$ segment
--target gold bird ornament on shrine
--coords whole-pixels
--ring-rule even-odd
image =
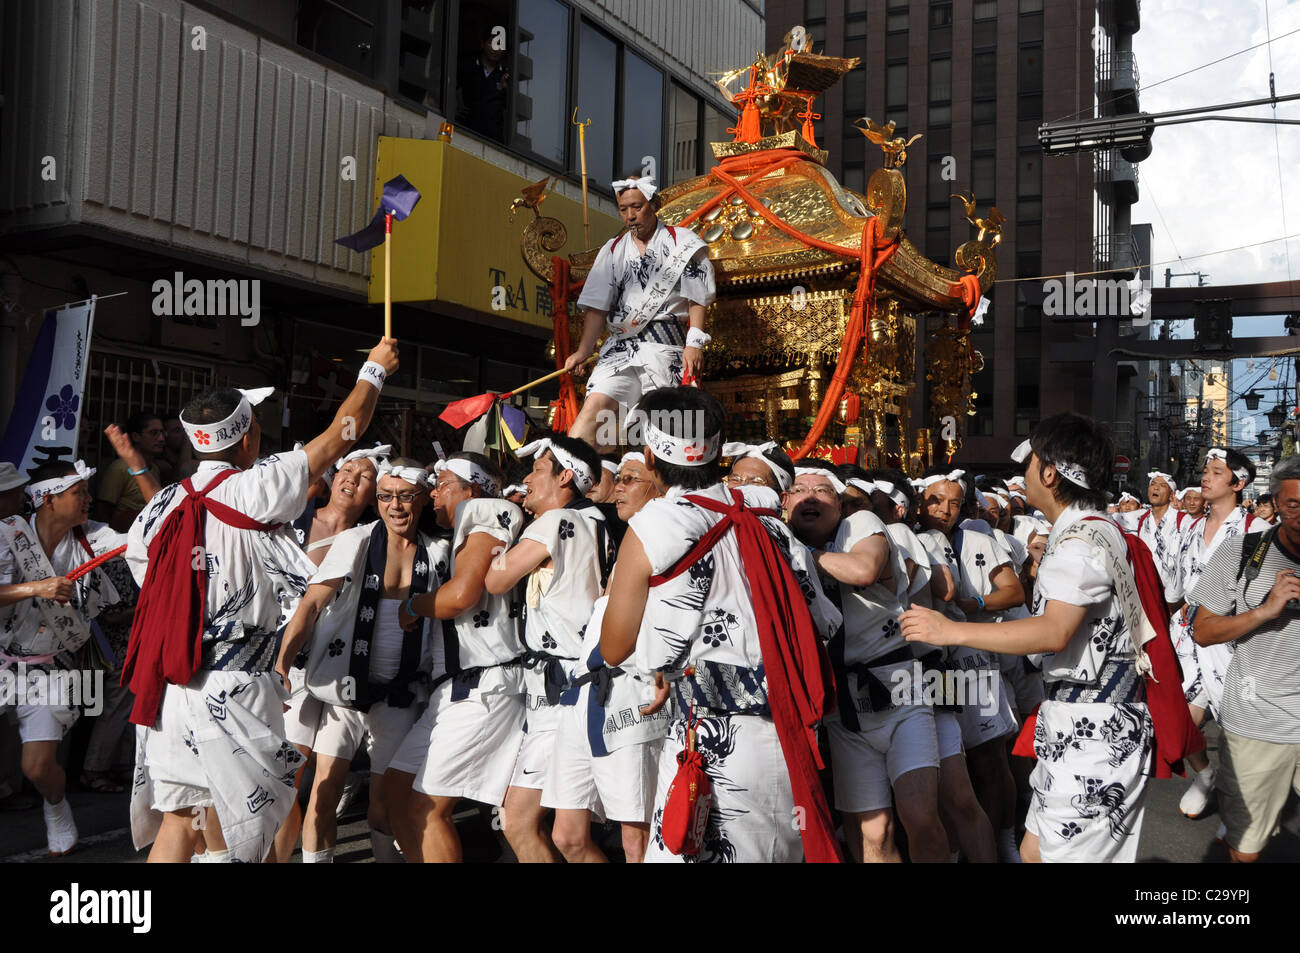
[[[512,200],[509,210],[509,220],[513,222],[515,211],[522,207],[531,208],[536,216],[541,217],[537,208],[545,198],[548,186],[552,181],[552,176],[547,176],[537,182],[523,188],[519,197]]]
[[[922,133],[905,140],[901,137],[892,137],[896,127],[895,121],[890,121],[883,126],[876,123],[869,117],[863,117],[855,122],[855,127],[865,136],[881,148],[885,156],[885,168],[899,168],[905,163],[907,156],[906,149],[922,137]],[[865,122],[865,127],[856,124]]]
[[[991,207],[986,217],[982,219],[976,216],[976,199],[972,192],[968,198],[963,192],[949,195],[961,201],[968,222],[978,230],[976,241],[981,242],[985,240],[986,234],[992,236],[988,243],[990,246],[998,244],[1001,240],[1001,227],[1007,220],[996,207]]]

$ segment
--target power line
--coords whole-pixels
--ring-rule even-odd
[[[1278,127],[1274,124],[1275,153],[1277,164],[1280,206],[1282,220],[1283,232],[1288,230],[1285,191],[1280,154],[1280,147]],[[1269,0],[1265,0],[1266,37],[1268,43],[1269,88],[1271,96],[1275,96],[1275,77],[1271,55],[1271,41],[1267,39],[1271,36],[1271,28],[1269,16]],[[1288,243],[1284,243],[1288,272],[1288,280],[1293,280],[1291,257]],[[1271,108],[1276,119],[1276,102]]]

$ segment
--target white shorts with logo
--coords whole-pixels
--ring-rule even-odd
[[[473,689],[466,699],[451,701],[453,682],[448,680],[435,689],[423,714],[407,733],[390,762],[389,770],[414,774],[413,790],[429,796],[465,798],[493,806],[503,805],[523,736],[524,708],[523,695],[510,693],[482,693]]]
[[[588,810],[602,819],[628,823],[649,823],[653,814],[657,775],[662,739],[623,747],[599,757],[593,755],[588,737],[585,706],[564,706],[555,732],[554,748],[541,799],[542,807],[569,810]]]
[[[509,787],[541,790],[545,787],[548,776],[553,765],[555,750],[555,741],[558,729],[525,732],[518,753]]]
[[[923,704],[908,704],[880,712],[857,713],[860,731],[852,731],[844,726],[837,715],[830,716],[826,722],[833,772],[836,808],[841,811],[859,813],[889,808],[892,803],[892,785],[902,775],[921,768],[937,768],[940,761],[933,708]]]
[[[940,761],[963,753],[961,726],[955,712],[949,710],[935,709],[934,714],[935,726],[938,749],[938,756]]]

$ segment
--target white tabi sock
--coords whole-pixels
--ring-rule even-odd
[[[194,855],[191,862],[202,863],[228,863],[229,851],[208,849],[202,854]]]
[[[1015,833],[1013,828],[1006,828],[998,831],[996,839],[999,863],[1021,863],[1022,861],[1015,842]]]
[[[952,851],[950,854],[950,861],[948,862],[955,864],[959,862],[960,856],[960,851]]]
[[[47,833],[48,849],[50,853],[61,854],[72,849],[78,843],[78,833],[67,796],[55,805],[44,801],[43,810]]]
[[[373,857],[375,863],[405,863],[404,857],[398,848],[393,835],[371,830],[370,837]]]
[[[304,864],[311,863],[334,863],[334,852],[335,848],[329,847],[322,850],[313,852],[309,852],[305,850],[302,853],[302,861]]]

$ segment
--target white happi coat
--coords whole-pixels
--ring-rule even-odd
[[[680,858],[667,851],[662,839],[662,820],[667,791],[677,770],[676,753],[684,748],[687,710],[680,702],[661,753],[647,862],[793,862],[803,857],[800,836],[791,819],[794,815],[792,790],[776,730],[764,704],[751,708],[752,714],[733,714],[755,701],[761,690],[763,660],[754,615],[750,585],[762,583],[745,576],[734,534],[728,533],[697,563],[673,579],[650,589],[636,648],[636,666],[644,672],[664,671],[674,678],[691,666],[695,679],[714,678],[717,692],[733,698],[736,708],[699,710],[703,703],[696,697],[697,748],[703,755],[714,798],[700,855]],[[649,501],[630,521],[630,529],[641,540],[654,575],[668,571],[721,516],[690,503],[681,488],[671,488],[663,498]],[[788,560],[806,600],[819,638],[829,640],[841,622],[839,613],[823,593],[807,550],[777,517],[761,518]],[[741,489],[746,505],[779,510],[777,495],[767,487],[746,486]],[[731,496],[721,484],[689,493],[730,504]],[[685,684],[678,695],[694,697],[694,688]]]
[[[1062,534],[1083,517],[1105,515],[1071,506],[1055,521],[1039,568],[1032,609],[1035,616],[1043,615],[1049,599],[1087,608],[1085,618],[1063,651],[1040,656],[1048,697],[1039,707],[1034,742],[1037,763],[1030,780],[1034,795],[1025,827],[1037,837],[1043,862],[1132,862],[1136,857],[1152,751],[1152,724],[1143,693],[1133,696],[1142,699],[1118,703],[1053,701],[1053,685],[1095,686],[1106,677],[1111,659],[1134,657],[1135,652],[1106,558],[1085,540],[1071,539],[1058,543]],[[1117,529],[1108,521],[1121,553],[1125,545]]]
[[[598,368],[618,369],[632,363],[643,363],[642,351],[652,354],[666,353],[675,349],[679,363],[691,303],[709,307],[716,295],[714,275],[706,246],[692,230],[667,226],[659,222],[642,255],[630,233],[625,232],[603,245],[588,275],[578,300],[579,307],[606,312],[606,323],[609,335],[600,352]],[[683,246],[690,252],[690,258],[677,281],[664,297],[652,321],[676,322],[678,330],[657,324],[637,327],[628,319],[654,288],[662,267]]]
[[[1176,603],[1182,600],[1183,587],[1180,576],[1180,554],[1185,532],[1193,521],[1184,514],[1169,507],[1161,519],[1157,521],[1149,508],[1125,516],[1134,517],[1121,523],[1129,532],[1134,533],[1148,546],[1165,588],[1166,602]]]
[[[223,482],[209,497],[259,522],[283,524],[272,531],[240,530],[208,515],[205,525],[205,554],[208,577],[200,669],[188,686],[167,684],[158,720],[152,728],[137,727],[137,757],[131,809],[132,828],[137,850],[154,840],[162,817],[153,807],[162,794],[155,782],[192,789],[196,805],[206,798],[216,805],[231,860],[261,862],[294,801],[293,778],[302,757],[286,739],[282,703],[289,696],[271,670],[278,651],[280,632],[294,611],[316,566],[303,554],[289,525],[306,505],[309,469],[306,452],[299,450],[268,457]],[[150,499],[129,530],[126,559],[138,583],[144,585],[150,542],[185,495],[181,484],[171,484]],[[202,460],[191,482],[200,492],[228,463]]]
[[[533,540],[544,546],[552,561],[552,570],[545,575],[546,585],[533,606],[531,593],[526,611],[525,644],[529,651],[568,660],[562,667],[567,672],[587,669],[582,655],[587,626],[595,600],[602,594],[616,549],[599,507],[584,497],[569,505],[542,513],[521,534],[521,540]],[[528,732],[552,730],[558,725],[560,704],[548,704],[545,685],[546,664],[534,664],[524,670]]]
[[[1179,557],[1180,583],[1177,601],[1189,601],[1171,620],[1171,635],[1182,671],[1184,692],[1188,702],[1216,713],[1222,697],[1224,681],[1235,647],[1235,641],[1203,647],[1195,644],[1192,633],[1194,622],[1194,605],[1190,603],[1190,596],[1204,568],[1217,548],[1224,540],[1248,533],[1265,531],[1269,524],[1247,512],[1244,507],[1237,505],[1225,518],[1209,542],[1205,538],[1205,515],[1198,518],[1186,529]]]
[[[30,686],[47,684],[39,673],[55,669],[70,669],[73,664],[71,653],[60,650],[47,626],[34,599],[24,599],[0,609],[0,654],[19,659],[55,655],[50,663],[24,662]],[[36,551],[44,555],[35,527],[20,516],[10,517],[4,532],[0,532],[0,586],[37,581],[47,576],[37,566]],[[102,610],[122,600],[102,566],[76,580],[74,595],[70,603],[58,608],[72,612],[88,625]],[[65,575],[91,559],[76,537],[75,531],[70,531],[59,541],[49,562],[55,575]],[[112,530],[105,524],[91,521],[81,527],[96,557],[125,543],[125,535]],[[75,707],[61,705],[60,721],[71,726],[79,713]],[[5,690],[12,683],[0,680],[0,709],[14,701]],[[4,540],[13,537],[18,553],[11,550]],[[10,663],[0,657],[0,671]],[[25,697],[35,697],[34,686]]]

